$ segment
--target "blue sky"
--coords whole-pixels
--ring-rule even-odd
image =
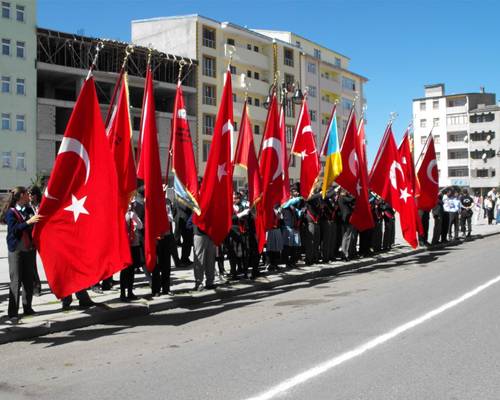
[[[328,1],[307,0],[225,1],[164,0],[160,1],[142,0],[38,0],[38,23],[40,27],[71,33],[83,28],[85,36],[100,37],[130,42],[132,20],[175,15],[198,14],[221,22],[226,21],[250,28],[290,31],[351,58],[350,70],[369,79],[364,89],[368,104],[366,132],[368,141],[368,157],[371,164],[375,156],[391,112],[396,111],[400,114],[392,126],[398,144],[412,117],[412,99],[424,97],[424,85],[444,83],[446,94],[478,92],[482,85],[487,93],[500,93],[500,52],[499,29],[500,1],[430,1],[424,0],[360,1],[356,0]]]

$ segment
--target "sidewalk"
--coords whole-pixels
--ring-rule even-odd
[[[42,296],[33,298],[33,307],[38,315],[21,318],[15,326],[7,320],[7,311],[9,291],[9,278],[6,241],[6,226],[0,226],[0,344],[88,326],[152,313],[164,310],[192,305],[264,290],[324,276],[331,276],[343,271],[354,270],[375,263],[379,263],[423,252],[432,251],[446,246],[441,245],[430,248],[418,248],[414,250],[402,240],[398,222],[395,248],[389,252],[348,262],[337,261],[331,264],[304,265],[294,270],[281,270],[277,272],[266,272],[256,280],[251,280],[222,284],[215,289],[198,292],[192,292],[195,282],[192,268],[172,268],[171,287],[174,296],[151,297],[151,291],[143,273],[136,274],[134,292],[140,299],[125,303],[120,300],[119,284],[117,283],[112,291],[105,291],[101,295],[88,290],[92,300],[101,306],[82,310],[74,296],[73,304],[74,308],[63,312],[61,303],[49,290],[41,261],[38,257],[38,269],[42,283]],[[473,225],[472,238],[462,238],[458,241],[450,242],[446,247],[465,245],[469,241],[500,233],[500,225],[489,225],[482,218],[477,225]],[[229,272],[229,263],[225,261],[225,269]],[[114,280],[119,282],[119,274],[115,274]],[[429,231],[432,237],[432,217]]]

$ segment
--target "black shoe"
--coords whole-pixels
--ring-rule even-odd
[[[170,296],[174,296],[173,292],[169,291],[165,291],[164,290],[163,295]],[[137,298],[135,295],[136,299],[137,299]]]
[[[98,285],[93,285],[92,287],[91,285],[91,290],[95,293],[99,293],[99,294],[103,293],[101,287]]]
[[[64,311],[68,311],[72,309],[71,305],[69,304],[63,304],[62,306],[62,310]]]
[[[159,292],[155,293],[153,293],[152,296],[153,298],[157,297],[161,297],[161,293]]]
[[[215,284],[209,284],[211,285],[206,285],[205,288],[210,290],[212,289],[216,289],[217,287],[217,285]]]
[[[42,296],[41,295],[41,289],[35,289],[33,293],[33,296],[38,297]]]
[[[127,302],[129,301],[129,297],[128,299],[125,295],[121,295],[120,298],[121,301],[123,302]]]
[[[139,297],[132,293],[128,295],[127,298],[129,300],[138,300],[139,298]]]
[[[79,303],[80,307],[85,308],[90,308],[97,305],[96,304],[96,303],[92,301],[80,301]]]
[[[36,311],[35,311],[31,308],[27,310],[24,310],[24,315],[26,316],[35,315],[37,314]]]

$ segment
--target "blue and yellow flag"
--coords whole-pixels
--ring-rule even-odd
[[[338,138],[336,114],[336,105],[335,103],[332,113],[329,126],[326,133],[323,145],[321,151],[321,155],[326,155],[325,169],[322,190],[323,197],[325,197],[327,190],[335,179],[342,171],[342,162]]]

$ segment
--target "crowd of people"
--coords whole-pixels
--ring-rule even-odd
[[[157,261],[152,273],[145,267],[144,256],[144,187],[140,186],[126,213],[126,222],[133,264],[119,272],[120,299],[125,302],[139,299],[133,292],[136,272],[143,272],[150,286],[152,297],[170,296],[172,262],[175,267],[193,267],[195,291],[215,288],[219,285],[247,279],[255,279],[267,272],[300,268],[300,265],[329,264],[338,260],[347,261],[389,251],[395,243],[396,213],[390,205],[374,193],[370,193],[370,203],[374,224],[373,228],[360,232],[349,222],[357,199],[342,187],[331,187],[323,197],[319,186],[308,200],[300,197],[300,182],[291,185],[290,199],[274,208],[273,228],[266,233],[267,241],[264,251],[260,253],[256,232],[254,208],[248,203],[246,190],[234,191],[233,196],[232,225],[226,239],[216,247],[211,238],[193,223],[193,211],[181,201],[165,198],[165,203],[172,230],[163,233],[157,240]],[[36,265],[36,250],[33,245],[31,233],[34,224],[43,218],[38,212],[42,194],[37,186],[13,188],[0,212],[0,222],[7,225],[7,238],[10,285],[8,317],[14,320],[18,318],[21,293],[24,316],[36,313],[31,306],[33,296],[40,294],[41,284]],[[500,221],[499,200],[494,187],[483,199],[477,190],[471,198],[467,190],[449,187],[439,193],[436,206],[430,211],[419,210],[424,233],[417,238],[421,246],[429,246],[456,240],[460,235],[471,236],[473,223],[483,217],[491,224]],[[111,277],[88,288],[98,292],[112,289],[115,282]],[[81,307],[95,306],[85,289],[75,294]],[[62,309],[70,309],[72,295],[62,299]],[[432,238],[429,231],[431,214],[434,221]],[[225,270],[224,262],[227,258],[230,271]]]

